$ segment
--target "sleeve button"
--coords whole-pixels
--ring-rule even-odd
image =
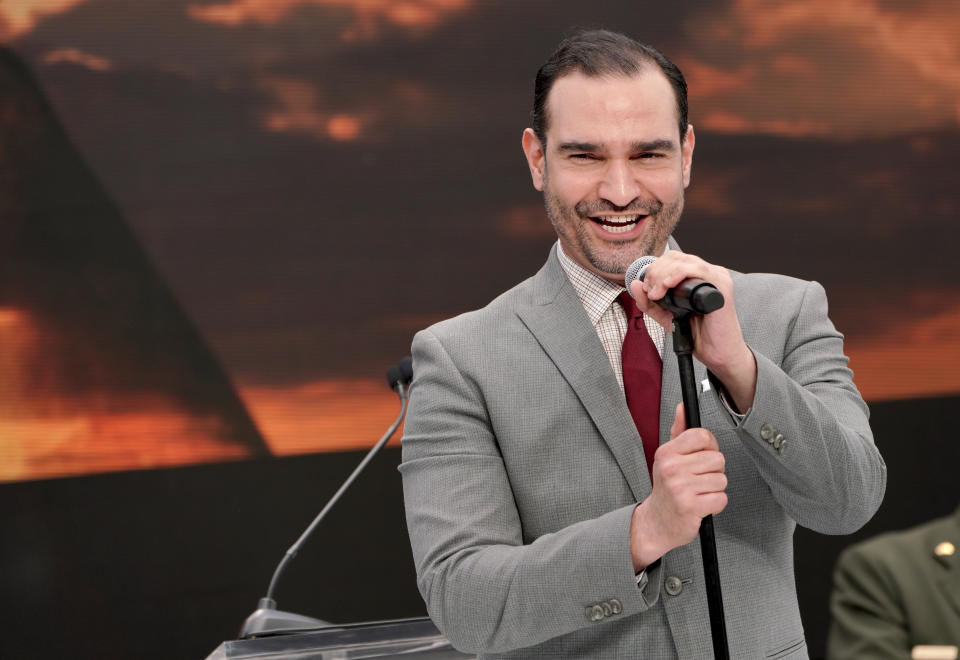
[[[670,576],[665,579],[664,586],[667,593],[672,596],[677,596],[682,592],[683,588],[681,580],[675,576]]]

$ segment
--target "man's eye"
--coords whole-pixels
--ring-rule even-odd
[[[574,154],[570,154],[572,159],[581,160],[595,160],[598,158],[594,154],[584,153],[578,153]]]
[[[663,158],[664,154],[656,152],[644,152],[634,157],[635,159],[642,160],[650,160]]]

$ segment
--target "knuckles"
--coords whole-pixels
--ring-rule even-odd
[[[715,506],[711,508],[710,514],[717,514],[723,511],[726,507],[728,503],[728,498],[727,494],[723,492],[715,493],[713,497],[715,501]]]
[[[725,471],[725,465],[726,461],[725,457],[721,452],[717,451],[715,459],[716,463],[716,471],[722,473]]]
[[[724,492],[728,485],[728,479],[725,474],[721,473],[719,481],[720,485],[719,490]]]
[[[719,445],[713,433],[704,428],[693,428],[686,431],[690,436],[691,440],[696,443],[696,446],[700,446],[707,450],[719,450]]]
[[[671,453],[672,448],[670,442],[658,446],[654,454],[654,468],[656,468],[658,463],[662,464]]]
[[[658,299],[664,295],[668,289],[677,285],[684,280],[691,277],[704,279],[713,283],[726,293],[732,292],[732,279],[727,269],[710,263],[697,256],[676,251],[670,251],[660,258],[649,267],[643,281],[644,292],[652,299]]]
[[[662,460],[658,471],[659,475],[665,479],[670,480],[680,475],[681,472],[680,467],[677,462],[668,456]]]

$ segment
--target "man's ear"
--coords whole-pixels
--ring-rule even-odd
[[[544,148],[537,136],[531,128],[526,128],[523,133],[522,140],[522,147],[527,160],[531,175],[534,188],[539,191],[543,191],[543,185],[545,162],[545,153]]]
[[[681,148],[682,161],[683,183],[684,189],[690,184],[693,154],[695,143],[695,136],[692,124],[688,124],[687,130],[683,144]]]

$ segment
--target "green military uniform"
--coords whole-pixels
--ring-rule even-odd
[[[839,558],[834,576],[835,586],[831,601],[833,619],[828,642],[827,657],[831,660],[905,659],[911,657],[911,650],[918,645],[960,646],[960,508],[954,514],[905,531],[885,534],[850,547]]]

